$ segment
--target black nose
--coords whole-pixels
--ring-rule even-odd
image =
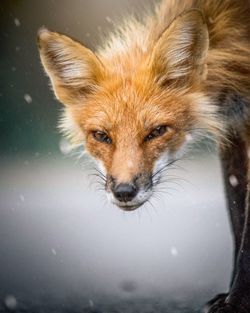
[[[117,200],[118,200],[122,202],[128,202],[132,200],[136,195],[138,191],[136,187],[134,185],[122,183],[118,185],[113,189],[113,193]]]

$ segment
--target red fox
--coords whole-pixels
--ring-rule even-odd
[[[41,28],[38,34],[38,44],[42,63],[49,77],[57,99],[65,105],[65,111],[61,127],[74,143],[84,142],[88,152],[100,165],[106,191],[112,203],[127,211],[136,209],[150,198],[166,169],[174,163],[189,145],[191,137],[195,142],[201,136],[211,135],[215,138],[222,163],[229,210],[235,242],[235,264],[230,287],[227,293],[218,295],[205,306],[204,312],[215,313],[250,313],[250,183],[250,163],[249,159],[250,137],[250,0],[162,0],[150,14],[145,15],[142,21],[131,18],[126,20],[95,53],[77,41],[67,36]]]

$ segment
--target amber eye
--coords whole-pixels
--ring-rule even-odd
[[[159,126],[154,129],[145,137],[144,141],[148,141],[161,136],[165,134],[168,130],[168,126],[164,125],[160,125],[162,126]]]
[[[112,143],[112,139],[104,132],[100,131],[93,131],[92,134],[95,140],[99,142],[104,143],[110,144]]]

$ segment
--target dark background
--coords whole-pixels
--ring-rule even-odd
[[[91,164],[86,157],[80,158],[70,152],[69,144],[62,138],[57,130],[57,120],[62,106],[55,101],[41,66],[36,45],[36,35],[38,28],[44,25],[50,29],[65,33],[83,42],[89,47],[94,48],[101,42],[100,38],[112,28],[111,19],[119,20],[129,12],[140,12],[147,4],[142,0],[83,0],[9,1],[1,0],[0,5],[0,204],[0,312],[10,311],[25,312],[132,312],[198,312],[203,303],[215,294],[226,290],[229,282],[232,262],[232,240],[226,211],[218,159],[215,153],[202,149],[180,162],[180,166],[171,173],[184,180],[170,181],[166,184],[167,192],[157,194],[151,204],[132,213],[124,213],[108,204],[103,193],[97,190],[95,184],[91,185]]]
[[[137,7],[145,6],[145,1],[123,0],[119,1],[109,0],[99,1],[95,0],[73,1],[60,0],[40,1],[17,1],[13,0],[9,1],[2,0],[0,4],[0,36],[1,56],[0,60],[1,74],[1,92],[0,96],[1,102],[1,147],[4,153],[23,154],[26,150],[31,153],[42,152],[58,152],[58,135],[56,129],[56,115],[61,106],[53,98],[52,93],[48,89],[48,80],[44,73],[40,64],[36,43],[36,32],[43,25],[50,29],[71,35],[84,43],[88,47],[93,48],[101,42],[100,37],[111,29],[111,19],[118,19],[125,12],[135,12]]]

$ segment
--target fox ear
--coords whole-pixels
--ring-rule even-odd
[[[209,42],[207,26],[203,18],[202,13],[198,10],[194,9],[184,13],[176,18],[164,32],[158,40],[154,48],[152,58],[152,65],[158,81],[162,85],[166,86],[174,84],[178,84],[178,87],[185,86],[194,82],[200,81],[206,77],[206,59]]]
[[[104,69],[102,63],[92,51],[86,48],[80,43],[62,34],[51,32],[44,28],[41,28],[38,33],[38,44],[41,60],[46,72],[50,78],[54,92],[58,100],[67,105],[78,103],[82,99],[88,94],[94,91],[97,87],[99,82],[103,75]]]

